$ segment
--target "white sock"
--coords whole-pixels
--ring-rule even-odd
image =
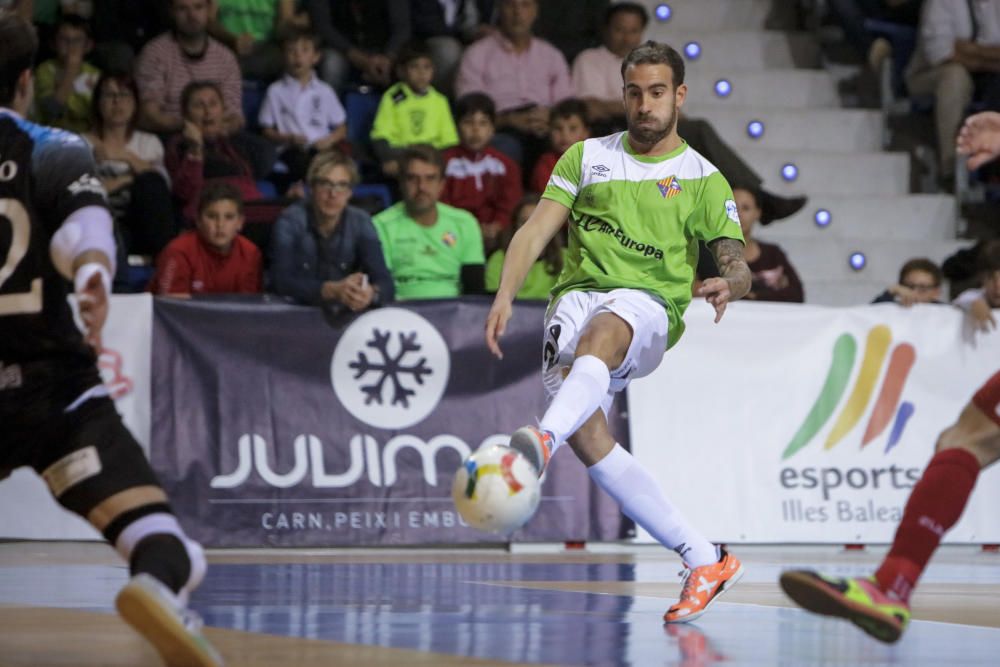
[[[553,451],[577,430],[599,409],[609,389],[610,379],[609,369],[603,361],[592,355],[584,355],[575,360],[568,375],[564,380],[541,420],[539,425],[540,429],[550,431],[554,437]]]
[[[610,453],[587,470],[596,483],[620,504],[622,511],[664,546],[678,553],[691,568],[717,563],[720,556],[717,548],[698,532],[692,528],[681,514],[666,498],[654,479],[629,452],[616,443]]]

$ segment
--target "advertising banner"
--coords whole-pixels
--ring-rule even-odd
[[[456,543],[508,540],[504,537],[485,534],[464,525],[454,508],[450,493],[453,474],[467,455],[485,443],[505,444],[511,430],[536,420],[545,408],[540,376],[543,304],[519,304],[503,341],[505,360],[493,359],[482,340],[489,300],[470,299],[458,301],[420,302],[375,310],[356,317],[329,317],[319,309],[269,303],[158,300],[154,311],[152,461],[186,530],[208,546],[309,546]],[[622,519],[616,504],[591,483],[585,469],[568,448],[558,453],[545,480],[539,512],[513,539],[554,541],[616,539]],[[616,430],[627,443],[627,428],[617,422]]]
[[[686,314],[687,332],[655,372],[629,386],[629,414],[633,451],[655,474],[670,498],[711,539],[724,542],[784,542],[883,543],[891,541],[908,495],[932,455],[938,434],[955,420],[978,387],[1000,367],[1000,332],[975,333],[959,309],[942,305],[924,305],[906,309],[892,303],[844,309],[761,303],[733,303],[720,324],[713,324],[713,310],[703,302],[695,302]],[[982,472],[963,520],[944,538],[949,542],[1000,543],[996,509],[1000,504],[1000,466]],[[640,541],[653,541],[641,532]]]

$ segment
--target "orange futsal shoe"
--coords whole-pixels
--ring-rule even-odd
[[[721,557],[716,563],[691,569],[687,568],[681,573],[683,585],[680,597],[677,603],[670,607],[663,617],[666,623],[682,623],[691,621],[704,614],[717,598],[730,588],[740,579],[744,572],[741,562],[724,548],[720,547]]]
[[[544,431],[532,426],[525,426],[516,430],[511,436],[509,447],[523,454],[528,461],[535,467],[539,477],[541,477],[548,462],[555,444],[552,435],[549,431]]]

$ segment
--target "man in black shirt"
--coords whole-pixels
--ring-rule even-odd
[[[129,563],[132,577],[116,599],[122,617],[153,643],[169,665],[221,666],[221,659],[200,633],[200,621],[186,607],[187,596],[204,577],[205,559],[201,547],[185,535],[139,445],[123,424],[96,369],[94,351],[100,348],[101,330],[107,316],[115,253],[111,218],[89,148],[77,135],[27,122],[22,116],[31,103],[33,85],[31,67],[38,42],[31,24],[12,13],[0,16],[0,148],[0,396],[0,480],[19,467],[30,466],[43,478],[60,505],[88,520]],[[77,330],[67,299],[71,280],[85,331]]]

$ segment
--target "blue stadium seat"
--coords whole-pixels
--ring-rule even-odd
[[[263,196],[264,199],[277,199],[279,195],[276,186],[270,180],[257,180],[256,183],[257,188]]]
[[[365,198],[369,197],[379,199],[382,205],[382,210],[388,208],[393,204],[390,190],[387,185],[379,183],[362,183],[355,186],[353,190],[353,196],[356,198]]]
[[[370,135],[380,98],[379,93],[365,88],[345,93],[344,104],[347,120],[348,131],[347,138],[353,147],[363,148],[362,152],[367,154],[370,143]]]
[[[242,97],[241,102],[242,110],[246,123],[246,128],[250,131],[255,132],[259,130],[258,117],[260,109],[264,101],[266,93],[266,85],[262,82],[251,80],[242,80]]]

